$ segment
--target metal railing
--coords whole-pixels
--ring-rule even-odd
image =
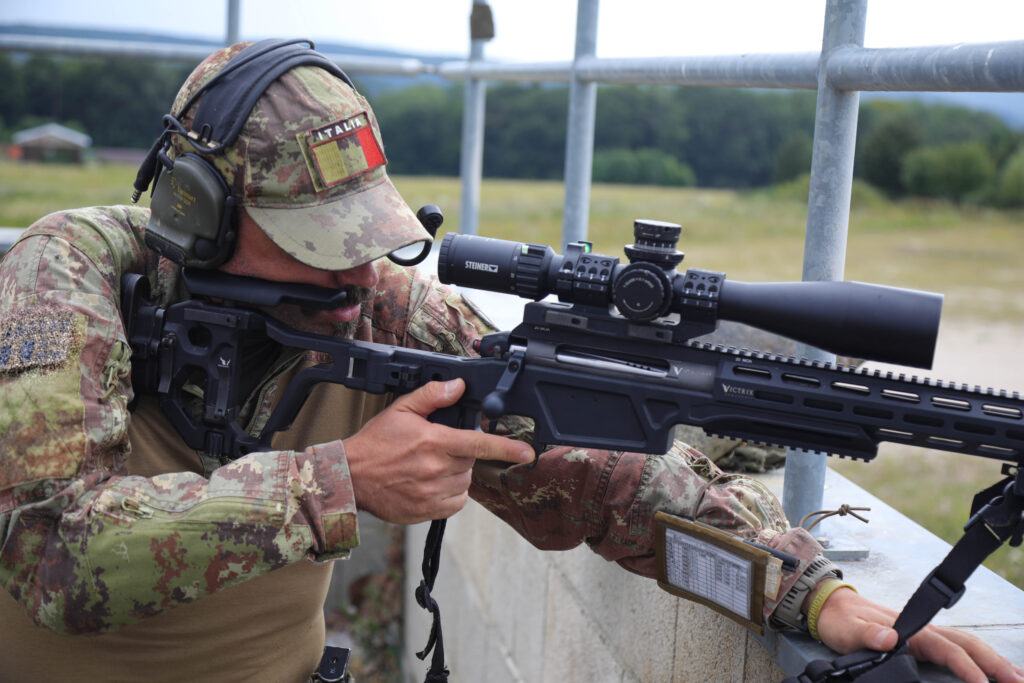
[[[607,59],[595,57],[600,0],[578,0],[575,55],[572,61],[503,64],[483,59],[485,37],[472,36],[469,59],[430,65],[413,58],[383,58],[336,54],[326,55],[352,74],[409,76],[432,74],[466,82],[461,158],[462,232],[476,233],[482,168],[486,81],[566,82],[570,84],[565,170],[563,244],[587,237],[597,83],[618,83],[818,90],[803,268],[804,280],[839,280],[843,277],[860,91],[954,91],[1005,92],[1024,91],[1024,41],[909,48],[864,49],[863,44],[868,0],[827,0],[821,53]],[[89,55],[122,56],[198,61],[211,51],[210,45],[127,43],[82,39],[0,35],[0,50]],[[821,507],[826,456],[792,452],[788,460],[783,505],[791,521]],[[238,0],[228,0],[226,42],[238,40]],[[805,347],[800,351],[810,359],[834,361],[834,357]],[[472,0],[471,8],[481,9],[484,0]]]

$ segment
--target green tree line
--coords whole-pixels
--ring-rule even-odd
[[[0,133],[5,141],[18,130],[55,121],[90,135],[96,147],[149,148],[161,130],[161,117],[168,111],[179,86],[193,68],[182,64],[136,59],[73,59],[34,55],[21,60],[0,52]]]
[[[644,86],[604,86],[599,88],[592,178],[598,182],[742,188],[760,187],[791,180],[809,172],[815,108],[815,93]],[[1024,133],[1010,128],[993,115],[954,107],[907,101],[863,100],[860,110],[855,175],[891,196],[927,196],[1007,206],[1024,206]],[[78,59],[0,54],[0,139],[9,139],[13,131],[54,120],[89,134],[99,147],[148,147],[160,129],[160,120],[191,67],[152,61],[106,58]],[[484,166],[485,177],[559,179],[563,175],[567,109],[566,86],[491,84],[487,91]],[[382,127],[391,170],[397,174],[457,175],[464,91],[457,85],[416,85],[369,94]]]

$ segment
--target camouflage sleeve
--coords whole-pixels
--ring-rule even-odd
[[[208,479],[192,473],[165,474],[149,478],[128,475],[127,403],[131,399],[129,354],[117,305],[120,273],[145,269],[140,234],[146,218],[136,209],[117,208],[53,215],[40,222],[0,263],[0,583],[40,625],[65,634],[103,631],[159,612],[303,558],[326,559],[343,556],[358,542],[354,498],[340,441],[298,452],[254,453],[218,470]]]
[[[756,541],[799,557],[802,570],[822,551],[819,544],[803,529],[790,529],[775,495],[760,483],[743,475],[723,473],[709,458],[677,440],[669,452],[661,456],[564,447],[554,448],[542,453],[534,467],[477,463],[470,492],[472,497],[510,525],[537,548],[563,551],[585,542],[597,554],[645,577],[655,576],[653,517],[658,510],[699,521],[743,538]],[[784,573],[779,599],[796,583],[799,573]],[[776,609],[776,599],[765,603],[766,618]]]

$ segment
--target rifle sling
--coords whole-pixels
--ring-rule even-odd
[[[440,552],[446,523],[445,519],[431,521],[426,540],[422,564],[423,578],[415,593],[417,604],[432,614],[433,619],[428,641],[424,649],[416,653],[417,657],[422,660],[433,650],[431,664],[425,679],[425,683],[445,683],[448,679],[449,672],[444,663],[444,647],[439,606],[431,594],[440,564]]]

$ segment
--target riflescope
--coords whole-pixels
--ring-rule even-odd
[[[676,271],[685,255],[676,249],[682,226],[656,220],[635,220],[634,243],[623,248],[630,263],[622,265],[618,258],[592,253],[590,242],[572,242],[561,256],[549,246],[450,233],[444,238],[439,252],[438,275],[444,283],[509,294],[535,300],[554,294],[561,302],[606,308],[613,305],[622,316],[638,323],[650,323],[677,313],[680,320],[715,324],[719,318],[743,323],[847,357],[928,368],[932,365],[943,296],[934,293],[855,282],[799,282],[753,283],[726,280],[724,273],[695,269]]]

